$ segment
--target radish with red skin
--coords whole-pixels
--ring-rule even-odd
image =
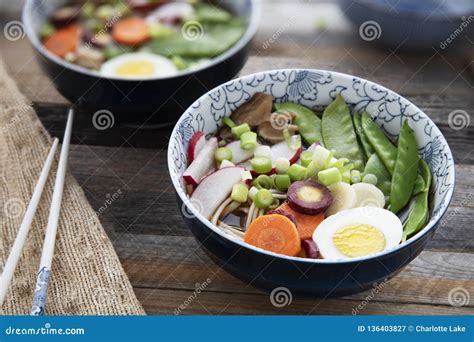
[[[207,141],[205,145],[202,150],[188,167],[184,173],[183,178],[187,184],[195,185],[199,184],[200,180],[205,176],[211,171],[212,171],[215,165],[214,158],[214,153],[218,147],[218,143],[217,138],[213,137]]]
[[[288,205],[294,210],[303,214],[312,215],[318,214],[326,210],[332,204],[332,195],[329,189],[318,183],[309,180],[305,181],[297,181],[291,184],[287,192]]]
[[[190,199],[193,204],[200,214],[209,219],[226,198],[230,196],[233,186],[237,183],[241,181],[241,174],[244,169],[240,167],[227,167],[217,170],[204,178],[203,178],[192,194]]]
[[[316,259],[320,259],[321,257],[320,251],[313,239],[304,239],[306,240],[301,240],[301,246],[302,248],[305,252],[307,258]]]
[[[206,140],[204,133],[200,131],[196,131],[193,135],[190,140],[188,148],[188,164],[192,163],[204,146],[205,146]]]

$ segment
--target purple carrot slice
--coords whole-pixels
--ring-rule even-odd
[[[294,210],[301,213],[311,215],[315,215],[326,210],[332,204],[332,195],[329,189],[318,183],[308,180],[306,181],[298,181],[293,183],[289,188],[287,194],[289,206]]]

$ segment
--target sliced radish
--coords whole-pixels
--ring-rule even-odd
[[[385,202],[385,197],[382,191],[374,185],[367,183],[359,183],[351,185],[356,195],[356,201],[353,208],[362,207],[373,207],[384,208]]]
[[[201,152],[197,156],[194,160],[188,167],[182,176],[187,184],[197,185],[203,177],[211,171],[214,167],[214,152],[218,147],[218,143],[217,138],[213,137],[207,141]]]
[[[340,211],[348,209],[354,208],[356,203],[356,193],[353,187],[346,183],[342,182],[338,182],[333,184],[328,187],[331,192],[333,196],[333,201],[330,207],[326,211],[326,215],[329,216],[335,214]]]
[[[234,164],[238,164],[245,161],[250,159],[253,155],[253,150],[245,150],[240,147],[240,140],[236,140],[226,145],[226,147],[230,149],[232,152],[232,160],[231,160]]]
[[[296,162],[297,162],[302,151],[302,150],[301,146],[299,149],[295,150],[291,149],[285,141],[284,141],[271,146],[272,154],[272,162],[275,167],[276,160],[279,158],[285,158],[289,160],[291,165],[292,164]]]
[[[192,163],[199,153],[202,150],[206,143],[206,139],[204,133],[200,131],[193,133],[193,135],[189,143],[188,150],[188,164]]]
[[[233,185],[240,181],[241,181],[241,174],[244,169],[240,167],[226,167],[228,168],[223,168],[216,171],[202,179],[200,183],[194,191],[190,200],[198,211],[205,217],[209,219],[221,204],[231,193]]]

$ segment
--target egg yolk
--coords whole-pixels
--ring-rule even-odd
[[[154,74],[154,67],[153,63],[145,60],[137,60],[135,61],[129,61],[122,64],[116,69],[116,74],[119,76],[150,76]]]
[[[352,224],[350,225],[342,226],[333,234],[333,242],[336,248],[344,255],[350,257],[361,257],[373,254],[384,250],[386,243],[385,236],[380,230],[373,226],[366,224]]]

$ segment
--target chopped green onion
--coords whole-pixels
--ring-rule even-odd
[[[302,144],[300,135],[290,135],[288,128],[285,128],[283,131],[283,135],[285,140],[287,144],[292,150],[296,150],[300,148]]]
[[[342,173],[342,182],[344,182],[350,184],[351,184],[351,176],[350,171],[344,171],[346,172]]]
[[[157,39],[164,38],[171,36],[174,32],[174,30],[169,27],[164,25],[160,23],[153,23],[149,25],[149,31],[151,38]],[[181,57],[177,56],[173,56],[172,61],[177,57],[181,59],[181,60],[186,66],[187,68],[187,64]],[[180,70],[182,70],[179,66],[175,64],[178,68]]]
[[[49,38],[55,31],[55,27],[51,24],[49,23],[45,23],[40,27],[39,32],[40,38],[43,39]]]
[[[374,185],[376,185],[378,181],[377,176],[373,175],[375,174],[367,173],[369,174],[364,175],[362,179],[362,182],[367,183]]]
[[[255,195],[253,200],[256,207],[260,209],[266,208],[270,206],[273,202],[273,196],[271,192],[267,189],[260,189]]]
[[[251,131],[250,126],[246,123],[244,123],[238,126],[231,127],[231,130],[232,134],[238,138],[240,138],[243,133],[249,132]]]
[[[302,166],[297,164],[292,164],[288,170],[288,176],[290,177],[291,181],[299,181],[304,179],[306,174],[306,168]]]
[[[226,125],[230,128],[233,128],[237,126],[233,120],[228,117],[224,117],[223,122]]]
[[[252,200],[253,200],[255,195],[258,191],[258,189],[254,186],[252,186],[249,191],[248,197]]]
[[[306,169],[305,179],[313,179],[317,180],[317,174],[321,169],[318,164],[318,161],[314,160],[310,162],[310,163]]]
[[[261,157],[257,157],[252,159],[251,158],[250,164],[251,162],[252,169],[256,172],[260,174],[264,174],[270,172],[272,169],[272,162],[269,158]]]
[[[278,208],[280,205],[280,201],[278,199],[274,198],[271,204],[271,205],[267,208],[271,210],[274,209]]]
[[[271,189],[273,186],[273,182],[270,176],[266,175],[260,175],[253,181],[253,185],[258,189]]]
[[[323,169],[326,169],[330,167],[329,165],[333,163],[334,157],[334,150],[330,150],[330,152],[323,164]]]
[[[351,171],[355,167],[353,163],[350,163],[344,166],[339,168],[339,171],[342,173],[346,173],[344,172]]]
[[[264,145],[259,145],[261,146],[257,146],[254,151],[254,156],[257,157],[265,157],[271,159],[272,157],[272,152],[270,146]]]
[[[215,150],[214,156],[215,160],[219,163],[223,161],[224,160],[232,160],[232,151],[230,148],[226,147],[221,147]]]
[[[312,151],[305,151],[300,154],[301,165],[305,167],[309,167],[308,166],[311,162],[312,161],[313,153]]]
[[[336,183],[341,182],[342,180],[342,176],[339,170],[335,167],[332,167],[325,170],[318,172],[318,179],[320,183],[326,186]]]
[[[254,149],[257,145],[257,134],[254,132],[244,132],[240,137],[240,147],[245,150],[250,150]]]
[[[227,167],[235,166],[235,164],[226,159],[222,161],[219,167],[221,169]]]
[[[273,178],[275,188],[279,190],[284,191],[288,189],[291,184],[291,180],[289,176],[287,175],[275,175],[274,180]]]
[[[279,157],[276,161],[275,167],[278,174],[285,174],[288,170],[290,166],[290,162],[288,159],[281,157]]]
[[[343,167],[345,163],[349,162],[349,159],[345,158],[341,158],[339,159],[338,159],[330,161],[328,166],[331,167],[338,167],[336,168],[341,169]]]
[[[350,172],[350,176],[352,185],[353,184],[360,183],[362,179],[361,176],[362,178],[360,171],[358,170],[353,170],[351,171]]]
[[[235,202],[243,203],[247,201],[247,199],[249,191],[247,186],[241,183],[238,183],[233,185],[231,196],[232,200],[237,201]]]
[[[361,172],[358,170],[351,170],[350,172],[351,174],[351,178],[352,176],[361,177]]]

